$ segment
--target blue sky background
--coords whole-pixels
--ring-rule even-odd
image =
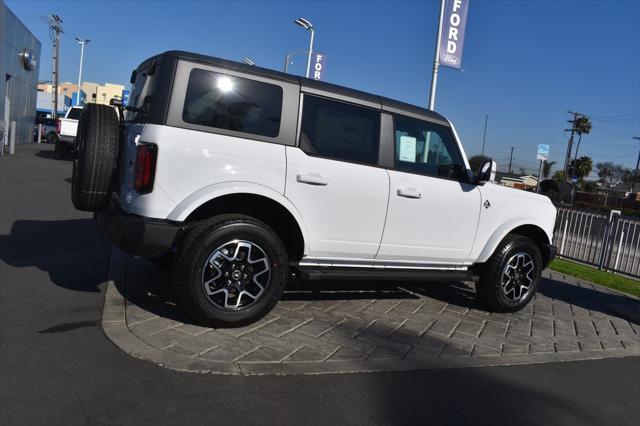
[[[593,132],[583,138],[580,153],[599,161],[611,161],[635,168],[640,142],[630,139],[640,135],[640,1],[493,1],[471,0],[468,19],[462,72],[441,67],[435,108],[454,122],[469,156],[480,152],[485,114],[489,115],[486,152],[497,160],[501,171],[507,167],[510,146],[514,146],[514,168],[537,172],[536,150],[539,143],[551,144],[551,157],[561,168],[567,143],[568,109],[588,114],[593,120]],[[182,49],[237,60],[250,56],[259,66],[281,70],[286,52],[306,49],[309,34],[291,21],[303,15],[316,26],[316,50],[328,53],[326,81],[421,105],[427,105],[439,9],[438,1],[314,1],[285,2],[97,1],[9,1],[5,2],[42,42],[40,80],[51,80],[51,47],[45,17],[52,12],[62,16],[64,31],[61,48],[61,81],[77,81],[79,49],[74,36],[92,39],[86,50],[83,80],[128,84],[129,74],[143,59],[165,50]],[[306,62],[300,56],[289,70],[302,75]]]

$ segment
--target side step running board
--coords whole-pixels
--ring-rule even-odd
[[[308,280],[337,280],[341,279],[350,280],[387,280],[391,281],[400,280],[425,281],[443,282],[450,281],[477,281],[478,277],[470,271],[454,270],[422,270],[355,268],[325,267],[299,266],[295,267],[300,274],[300,278]]]

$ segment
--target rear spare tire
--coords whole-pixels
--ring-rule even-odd
[[[87,104],[84,108],[79,122],[76,140],[76,152],[74,157],[72,181],[72,201],[76,209],[86,211],[100,211],[106,207],[116,176],[117,162],[120,138],[120,126],[116,110],[109,106],[96,104]]]

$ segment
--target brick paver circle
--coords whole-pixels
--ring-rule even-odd
[[[513,314],[488,313],[475,305],[473,283],[429,284],[405,286],[400,284],[316,281],[292,284],[274,311],[255,324],[243,328],[211,329],[193,324],[174,302],[168,284],[169,270],[158,267],[145,260],[126,256],[114,249],[110,270],[111,280],[105,302],[103,327],[111,340],[129,354],[168,367],[185,371],[240,374],[283,374],[379,371],[542,362],[640,355],[640,302],[636,299],[587,283],[546,271],[538,293],[525,310]]]

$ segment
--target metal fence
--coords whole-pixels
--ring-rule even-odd
[[[602,269],[620,273],[640,278],[640,219],[632,217],[623,216],[619,210],[612,210],[608,216],[604,214],[569,208],[559,208],[554,231],[553,242],[558,248],[558,256],[590,264]]]

